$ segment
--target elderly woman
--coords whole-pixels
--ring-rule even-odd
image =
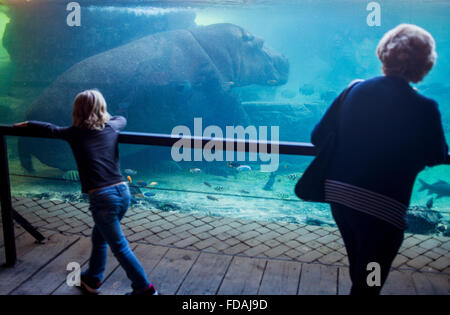
[[[426,167],[444,163],[448,153],[437,102],[418,93],[408,84],[420,82],[433,66],[437,57],[434,40],[430,34],[422,28],[412,25],[402,24],[385,34],[377,48],[377,54],[383,66],[384,76],[373,78],[354,85],[341,103],[339,112],[331,109],[340,102],[335,101],[312,133],[312,143],[319,146],[326,141],[328,135],[336,129],[338,135],[334,154],[330,166],[329,174],[325,183],[325,200],[330,203],[333,216],[340,230],[348,255],[352,283],[351,294],[378,294],[388,275],[392,263],[402,243],[404,231],[407,227],[405,216],[409,204],[413,186],[417,174]],[[379,284],[375,275],[372,279],[373,264],[367,265],[372,262],[377,263],[380,271]],[[366,280],[375,280],[375,287],[372,282]]]

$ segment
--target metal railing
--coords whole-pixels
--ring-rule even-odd
[[[191,136],[185,136],[151,133],[121,132],[119,138],[119,143],[139,145],[162,146],[171,147],[180,140],[189,141],[192,148],[202,149],[209,143],[221,147],[223,151],[259,152],[289,155],[314,156],[316,153],[316,149],[313,145],[309,143],[278,141],[274,142],[270,141],[257,141],[245,139],[210,138]],[[46,133],[33,131],[26,128],[15,128],[9,125],[0,125],[0,192],[3,227],[6,266],[14,266],[16,259],[15,237],[13,221],[15,221],[40,242],[44,237],[35,229],[19,214],[12,207],[9,169],[6,136],[17,136],[43,138],[57,138]],[[446,164],[450,164],[450,156],[448,154]],[[271,151],[272,147],[277,147],[276,153]]]

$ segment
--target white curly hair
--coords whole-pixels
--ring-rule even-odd
[[[435,42],[431,34],[422,28],[415,25],[407,24],[401,24],[386,33],[380,41],[377,47],[377,55],[382,63],[382,68],[385,75],[401,76],[409,82],[417,83],[421,81],[431,69],[435,63],[437,58],[437,54],[435,48]]]

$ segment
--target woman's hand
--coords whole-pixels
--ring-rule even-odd
[[[26,121],[22,122],[13,124],[13,127],[27,127],[28,125],[28,121]]]

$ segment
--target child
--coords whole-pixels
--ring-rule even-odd
[[[133,290],[130,294],[157,295],[158,293],[154,286],[149,281],[140,263],[132,251],[120,227],[120,221],[128,209],[130,202],[130,194],[129,189],[120,172],[118,146],[119,131],[126,126],[126,119],[120,116],[112,117],[108,114],[105,100],[102,94],[96,90],[87,90],[77,95],[74,102],[72,114],[73,122],[71,127],[59,127],[49,123],[34,121],[24,122],[13,125],[17,127],[26,127],[44,130],[68,142],[72,149],[78,168],[83,193],[89,193],[90,209],[95,224],[92,233],[92,250],[88,268],[81,276],[81,289],[85,292],[98,295],[105,268],[108,245],[131,281]]]

